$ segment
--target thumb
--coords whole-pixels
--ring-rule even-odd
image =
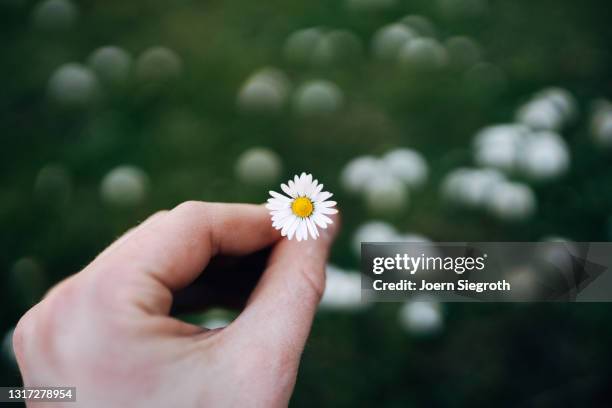
[[[339,217],[336,215],[331,218],[335,221],[321,232],[319,239],[298,242],[294,240],[283,240],[274,247],[267,268],[250,298],[248,306],[233,325],[236,331],[249,331],[239,338],[248,338],[249,345],[253,346],[255,341],[264,350],[270,347],[272,352],[281,353],[286,357],[298,361],[311,328],[313,318],[325,287],[325,270],[330,249],[339,227]]]

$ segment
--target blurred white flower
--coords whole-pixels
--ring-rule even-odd
[[[428,178],[428,166],[423,156],[418,152],[412,149],[400,148],[389,152],[381,159],[389,172],[412,188],[417,188],[422,186]]]
[[[439,303],[432,301],[427,301],[418,300],[405,303],[399,310],[398,319],[401,327],[410,333],[416,335],[432,335],[442,331],[444,322],[441,311],[441,307]]]
[[[332,82],[324,80],[311,80],[300,86],[295,92],[293,99],[295,109],[298,114],[302,116],[324,115],[335,112],[341,108],[344,102],[344,97],[342,92],[338,86]]]
[[[569,150],[562,138],[558,134],[548,131],[541,131],[526,136],[519,155],[518,166],[520,171],[526,176],[534,180],[548,180],[560,176],[568,170],[570,161]]]
[[[95,101],[99,95],[99,82],[97,77],[93,71],[87,67],[77,63],[67,63],[57,68],[50,77],[48,84],[48,92],[50,97],[55,101],[64,106],[73,107],[89,105]]]
[[[369,221],[358,227],[353,236],[352,242],[352,246],[355,253],[358,256],[361,252],[361,243],[366,242],[392,242],[397,241],[399,236],[395,228],[391,224],[381,221]]]
[[[536,206],[536,199],[532,190],[526,185],[521,183],[508,181],[502,173],[494,169],[483,169],[459,168],[447,174],[442,183],[441,191],[444,197],[450,202],[467,207],[487,209],[497,218],[508,221],[518,220],[527,218],[534,213]]]
[[[462,198],[461,198],[466,205],[474,207],[479,207],[485,204],[489,193],[496,185],[505,181],[504,175],[495,169],[476,169],[469,173],[465,187],[462,193]]]
[[[223,328],[227,326],[233,321],[234,315],[226,310],[219,308],[212,308],[214,309],[209,309],[205,312],[201,314],[198,318],[197,324],[202,327],[211,330]]]
[[[571,93],[563,88],[555,87],[550,87],[543,90],[536,94],[536,98],[546,99],[552,102],[560,111],[565,121],[572,119],[577,114],[577,102]]]
[[[238,104],[241,109],[245,111],[264,113],[269,112],[275,113],[280,111],[287,100],[290,89],[290,84],[289,80],[283,72],[274,68],[265,68],[258,71],[246,80],[238,94]]]
[[[448,62],[448,57],[446,49],[437,40],[430,38],[416,38],[405,43],[401,48],[399,52],[399,61],[407,66],[423,69],[435,69],[443,67]]]
[[[590,129],[596,143],[604,147],[608,147],[612,146],[612,105],[609,101],[601,100],[593,104],[590,122]]]
[[[486,205],[489,196],[494,186],[505,181],[504,175],[498,171],[493,169],[479,169],[459,168],[447,174],[442,184],[442,195],[450,202],[472,208],[481,208]]]
[[[139,204],[144,200],[147,192],[149,181],[148,177],[144,171],[137,167],[129,165],[122,165],[113,169],[103,178],[100,188],[100,193],[103,200],[109,204],[119,206],[130,206]]]
[[[497,168],[506,171],[514,171],[516,167],[522,143],[526,134],[529,132],[528,128],[522,125],[512,124],[504,124],[500,125],[489,126],[482,129],[477,133],[474,139],[474,158],[476,163],[481,166]]]
[[[183,65],[179,56],[171,49],[161,46],[156,46],[148,49],[140,54],[136,62],[136,75],[138,79],[144,82],[163,82],[175,79],[179,77],[182,71]]]
[[[534,193],[527,185],[516,182],[504,182],[500,183],[496,183],[493,187],[488,198],[487,206],[491,213],[498,218],[505,221],[511,221],[522,220],[530,217],[536,211],[536,198]]]
[[[403,182],[395,176],[387,175],[380,175],[367,184],[365,188],[365,199],[368,207],[373,213],[384,214],[398,212],[407,207],[409,200],[409,194],[408,190]]]
[[[333,42],[330,37],[325,33],[317,42],[314,47],[312,51],[311,60],[312,63],[320,66],[331,65],[334,61],[336,57],[336,50]]]
[[[104,81],[111,84],[120,84],[126,82],[130,73],[132,62],[132,58],[130,54],[122,48],[115,46],[105,46],[97,49],[92,53],[88,59],[88,64],[98,75]]]
[[[16,365],[16,359],[13,347],[13,336],[15,328],[13,327],[6,332],[2,340],[2,353],[8,362]]]
[[[73,26],[78,16],[78,9],[72,1],[68,0],[44,0],[36,5],[33,11],[33,20],[36,27],[47,30],[64,30]]]
[[[327,61],[324,57],[322,61],[324,64],[330,62],[342,62],[351,61],[358,57],[362,56],[363,52],[363,45],[361,39],[356,34],[349,30],[343,29],[334,29],[325,34],[324,39],[330,44],[332,52],[331,61]],[[319,58],[317,49],[315,49],[314,58],[317,63]]]
[[[576,104],[572,95],[566,90],[559,88],[548,88],[539,92],[530,100],[518,109],[516,116],[517,121],[529,126],[534,129],[553,130],[560,130],[565,123],[572,119],[576,112]]]
[[[348,162],[342,171],[341,176],[341,184],[346,190],[353,193],[362,192],[364,191],[367,184],[372,180],[384,172],[385,168],[382,161],[372,156],[360,156]]]
[[[359,272],[349,272],[332,265],[327,265],[326,270],[326,284],[324,293],[320,305],[323,310],[340,310],[344,311],[357,310],[361,309],[368,304],[361,301],[361,278]]]
[[[511,292],[509,293],[510,297],[516,300],[526,301],[535,300],[538,295],[538,274],[533,268],[525,266],[521,266],[510,270],[505,274],[505,278],[510,284],[512,288]]]
[[[569,149],[561,137],[556,133],[549,131],[533,131],[524,125],[517,124],[489,126],[478,132],[474,139],[474,158],[476,163],[482,166],[497,168],[507,172],[518,172],[534,180],[545,180],[557,177],[564,173],[569,167]]]
[[[212,318],[208,319],[203,322],[202,326],[210,330],[218,329],[223,328],[229,325],[232,322],[228,319],[226,319],[218,317],[216,318]]]
[[[563,117],[561,112],[553,102],[547,99],[536,99],[526,103],[525,105],[521,106],[517,112],[516,120],[520,123],[527,125],[534,129],[541,129],[556,130],[560,129],[563,122]]]
[[[374,35],[372,41],[372,49],[374,56],[382,60],[390,61],[394,61],[398,58],[400,49],[410,40],[416,38],[417,34],[410,28],[404,24],[398,23],[393,23],[380,28]]]
[[[343,29],[325,30],[319,27],[312,27],[296,31],[289,36],[285,42],[284,49],[285,58],[290,62],[298,64],[307,65],[311,64],[324,66],[339,62],[344,62],[353,58],[362,53],[362,45],[360,40],[355,34],[348,30]]]
[[[260,70],[250,76],[242,86],[239,92],[238,99],[238,106],[245,111],[261,113],[275,113],[280,111],[286,103],[290,89],[290,84],[289,80],[283,72],[275,68],[268,67]]]
[[[280,177],[282,170],[282,163],[278,154],[268,148],[260,147],[255,147],[247,150],[242,153],[237,160],[235,167],[235,172],[240,181],[252,185],[268,185],[277,181]]]
[[[312,56],[315,49],[322,38],[324,37],[322,28],[317,27],[313,27],[309,28],[301,29],[292,33],[285,42],[284,49],[285,58],[290,62],[302,64],[310,64],[312,61]]]
[[[472,170],[472,169],[461,167],[448,172],[442,181],[441,186],[441,193],[444,198],[450,202],[455,203],[463,203],[464,191],[468,182],[468,176]]]
[[[390,151],[380,159],[372,156],[359,156],[348,162],[343,169],[341,175],[341,184],[348,191],[354,193],[365,193],[366,197],[370,194],[376,196],[378,191],[385,190],[393,190],[392,197],[404,202],[407,197],[403,192],[406,188],[396,187],[400,184],[410,188],[420,188],[428,178],[428,166],[423,156],[415,150],[407,148],[398,148]],[[405,196],[400,199],[399,195]]]

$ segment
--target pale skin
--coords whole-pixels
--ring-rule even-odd
[[[14,349],[25,386],[73,386],[77,388],[77,402],[46,404],[53,407],[278,407],[287,405],[294,387],[300,360],[325,283],[325,265],[338,222],[329,226],[316,241],[288,241],[272,228],[267,209],[259,205],[186,202],[171,210],[158,212],[114,242],[80,272],[59,283],[36,305],[21,318],[14,332]],[[189,284],[201,273],[211,258],[218,254],[245,255],[269,246],[274,246],[266,269],[239,317],[223,329],[208,330],[179,320],[169,316],[173,293]],[[44,407],[43,402],[31,406]]]

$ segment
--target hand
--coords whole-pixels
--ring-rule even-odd
[[[266,208],[254,205],[187,202],[169,211],[157,213],[113,243],[83,270],[60,283],[20,319],[14,334],[14,348],[25,386],[76,386],[77,403],[66,403],[65,407],[205,407],[286,406],[293,391],[300,359],[325,282],[324,270],[336,223],[323,232],[319,240],[298,242],[284,239],[273,229]],[[266,269],[240,316],[224,329],[209,330],[169,317],[174,293],[194,281],[213,256],[220,254],[245,255],[272,245],[273,249]]]

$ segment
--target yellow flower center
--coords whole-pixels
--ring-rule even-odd
[[[314,209],[313,203],[309,198],[305,197],[297,197],[293,202],[291,206],[293,213],[297,216],[302,218],[309,217],[312,213]]]

